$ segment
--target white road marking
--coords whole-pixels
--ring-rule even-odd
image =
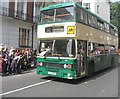
[[[23,75],[13,75],[15,76],[11,76],[14,77],[18,77]]]
[[[37,86],[43,84],[47,83],[53,80],[48,80],[43,82],[42,82],[31,85],[21,88],[14,90],[4,93],[0,94],[0,96],[2,96],[16,92],[26,89]]]

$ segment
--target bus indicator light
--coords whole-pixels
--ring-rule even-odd
[[[39,66],[43,66],[43,63],[41,62],[40,61]]]
[[[64,64],[63,67],[66,68],[71,69],[72,65],[70,64]]]
[[[62,66],[65,68],[67,68],[67,65],[65,64]]]
[[[72,65],[71,67],[71,64],[68,64],[67,67],[69,69],[71,69]]]

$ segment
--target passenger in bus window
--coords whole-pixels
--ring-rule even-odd
[[[96,51],[95,50],[91,50],[90,52],[90,56],[95,55],[96,55]]]
[[[111,46],[110,48],[110,52],[113,53],[115,52],[115,48]]]
[[[96,48],[96,53],[98,56],[101,52],[100,48]]]
[[[103,50],[102,48],[100,54],[104,54],[105,52],[104,48]]]

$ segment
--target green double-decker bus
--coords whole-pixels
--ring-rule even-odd
[[[82,6],[75,2],[68,2],[64,3],[61,3],[48,6],[40,9],[40,23],[38,24],[37,31],[37,37],[40,42],[38,47],[39,53],[37,57],[37,74],[62,78],[69,79],[76,79],[85,76],[94,74],[96,72],[112,66],[114,66],[118,64],[118,57],[117,53],[118,43],[118,34],[117,27],[116,27],[102,19],[96,15],[89,11],[83,8]]]

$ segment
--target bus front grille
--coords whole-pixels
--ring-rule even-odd
[[[63,64],[53,63],[45,62],[44,61],[43,66],[53,68],[63,68]]]

